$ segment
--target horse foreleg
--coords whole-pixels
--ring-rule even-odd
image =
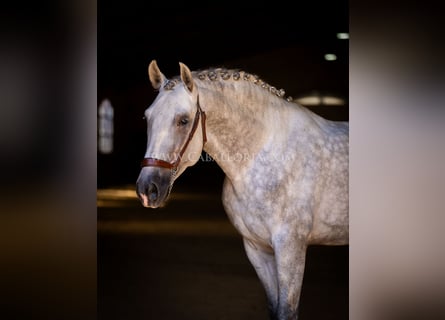
[[[285,237],[274,243],[275,256],[278,275],[278,287],[279,289],[278,296],[277,319],[282,320],[294,320],[298,319],[298,309],[304,273],[305,265],[306,250],[307,246],[305,242],[301,241],[296,241],[294,237]]]
[[[278,303],[278,281],[276,264],[275,259],[273,252],[266,251],[261,247],[257,246],[253,243],[248,240],[244,239],[244,245],[246,253],[258,276],[265,290],[267,298],[270,315],[272,319],[276,319]]]

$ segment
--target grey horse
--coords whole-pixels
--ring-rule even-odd
[[[186,168],[197,163],[203,150],[211,156],[225,173],[222,200],[227,215],[242,237],[246,253],[265,289],[272,319],[286,320],[297,319],[299,302],[304,273],[306,250],[309,245],[347,245],[349,236],[348,166],[349,160],[349,123],[327,120],[285,97],[285,92],[268,84],[255,75],[243,71],[219,68],[191,72],[185,64],[180,63],[180,75],[167,80],[154,59],[148,66],[149,81],[159,92],[153,103],[145,112],[147,124],[147,147],[140,174],[137,180],[137,193],[144,207],[156,208],[165,205],[174,182]]]

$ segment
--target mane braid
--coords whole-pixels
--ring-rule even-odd
[[[281,98],[285,99],[290,102],[293,100],[291,96],[285,97],[285,89],[278,89],[275,87],[270,85],[257,76],[258,75],[248,73],[244,71],[236,69],[216,68],[211,68],[203,70],[192,71],[192,76],[202,81],[208,80],[212,81],[221,80],[225,81],[232,80],[237,81],[241,80],[244,81],[248,81],[259,86],[274,95]],[[164,86],[164,90],[173,90],[176,85],[181,82],[179,75],[170,79]]]

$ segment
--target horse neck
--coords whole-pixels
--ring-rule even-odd
[[[244,92],[241,90],[235,90],[231,93],[229,88],[220,89],[222,88],[203,87],[199,87],[200,102],[203,109],[207,115],[207,122],[206,127],[208,139],[204,149],[217,163],[225,173],[232,180],[237,178],[244,170],[248,168],[257,153],[264,148],[267,141],[271,139],[271,119],[276,118],[278,113],[272,101],[276,103],[279,99],[270,95],[259,92],[254,92],[256,88],[250,88],[250,92]]]

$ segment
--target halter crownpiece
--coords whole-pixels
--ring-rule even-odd
[[[203,145],[207,142],[205,122],[206,120],[206,116],[205,112],[201,109],[199,101],[199,94],[197,100],[197,109],[192,127],[187,139],[175,161],[171,162],[155,158],[147,157],[149,158],[144,158],[141,162],[141,167],[160,167],[170,169],[176,171],[180,163],[182,157],[188,145],[193,138],[195,132],[198,126],[199,118],[201,118],[201,122],[203,141]]]

